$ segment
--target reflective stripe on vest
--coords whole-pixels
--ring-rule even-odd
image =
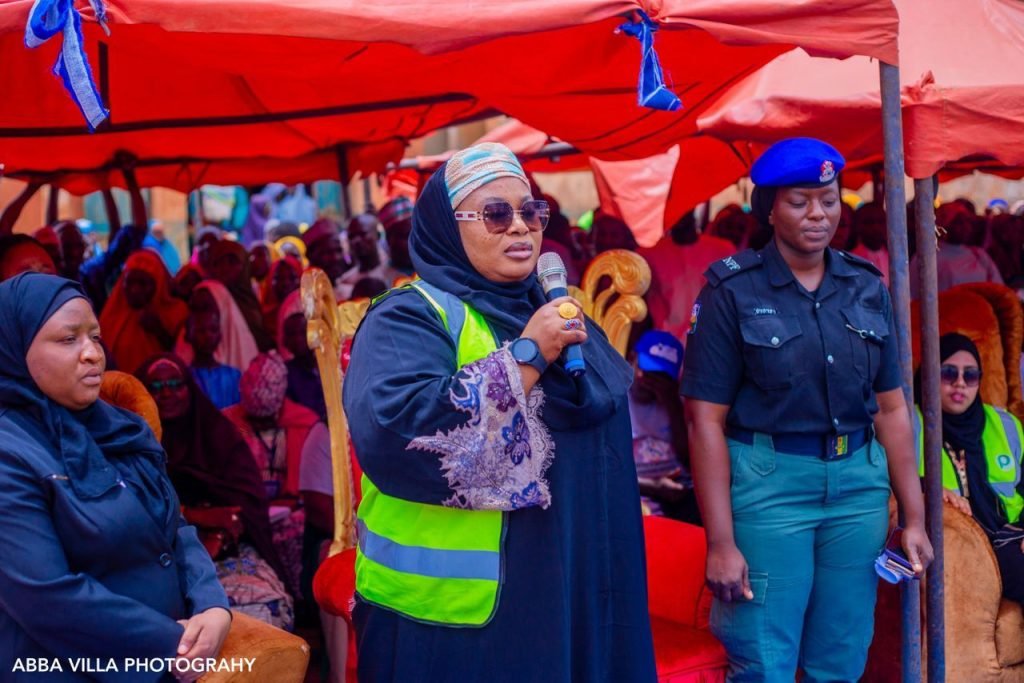
[[[483,626],[490,620],[497,606],[502,578],[502,552],[505,518],[500,511],[473,511],[414,502],[386,495],[364,474],[362,480],[363,497],[358,510],[358,540],[356,567],[356,588],[361,598],[419,621],[450,626]],[[459,299],[421,280],[407,286],[418,292],[437,313],[456,346],[458,368],[478,360],[498,349],[495,339],[483,317]]]
[[[498,581],[500,577],[500,558],[498,552],[479,550],[447,550],[403,545],[370,531],[360,520],[357,524],[359,548],[362,553],[376,562],[392,570],[439,578],[481,579]]]
[[[982,438],[989,484],[1000,500],[1009,523],[1017,523],[1024,508],[1024,498],[1016,491],[1021,479],[1021,463],[1024,440],[1019,422],[1008,412],[987,404],[983,406],[985,414],[985,426]],[[945,489],[959,492],[960,484],[950,457],[943,448],[942,469],[942,482]],[[913,416],[914,431],[919,457],[919,474],[924,477],[922,416],[919,410],[915,410]]]

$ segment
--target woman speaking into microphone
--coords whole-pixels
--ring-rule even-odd
[[[364,474],[358,517],[357,593],[354,614],[361,681],[572,680],[653,681],[655,674],[646,595],[643,541],[626,394],[632,371],[595,326],[587,327],[577,302],[565,296],[548,302],[534,272],[549,211],[546,202],[533,199],[524,171],[513,154],[501,144],[487,143],[458,152],[430,178],[415,209],[409,247],[419,281],[376,300],[355,337],[343,401]],[[565,346],[581,343],[587,373],[574,378],[558,360]]]

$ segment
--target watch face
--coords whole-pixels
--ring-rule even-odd
[[[510,345],[510,350],[515,360],[521,363],[528,363],[532,361],[537,354],[538,350],[536,343],[528,339],[519,339]]]

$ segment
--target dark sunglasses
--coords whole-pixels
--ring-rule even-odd
[[[455,211],[455,217],[457,221],[471,221],[482,220],[489,233],[496,234],[505,233],[511,226],[517,214],[530,230],[536,232],[543,231],[547,226],[550,216],[550,209],[547,201],[541,200],[531,200],[524,203],[520,209],[514,209],[510,203],[505,201],[492,202],[485,205],[482,212],[472,211]]]
[[[953,385],[961,375],[961,370],[957,366],[944,364],[940,370],[940,376],[942,383]],[[962,375],[965,384],[969,387],[975,387],[979,385],[982,374],[980,368],[974,367],[968,367],[963,369]]]
[[[175,378],[174,379],[162,380],[164,381],[158,380],[154,381],[149,384],[151,391],[155,393],[160,391],[165,388],[172,390],[180,389],[184,384],[184,380]]]

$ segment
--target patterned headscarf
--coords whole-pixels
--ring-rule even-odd
[[[242,408],[252,417],[265,417],[277,415],[282,408],[287,388],[287,367],[276,350],[256,357],[242,376],[240,387]]]
[[[499,143],[488,142],[478,144],[460,151],[453,155],[446,165],[444,178],[451,207],[455,208],[475,190],[492,181],[504,177],[519,178],[529,189],[529,182],[523,169],[515,155],[505,146]]]

